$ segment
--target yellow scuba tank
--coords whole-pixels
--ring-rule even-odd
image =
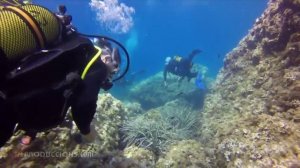
[[[0,57],[4,56],[9,60],[15,60],[21,58],[26,55],[37,50],[43,49],[47,46],[52,44],[58,40],[60,36],[61,32],[61,25],[59,21],[53,13],[47,9],[40,6],[29,4],[30,5],[14,6],[0,6]]]

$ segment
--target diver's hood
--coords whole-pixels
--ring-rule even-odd
[[[85,37],[88,37],[94,44],[95,45],[101,48],[103,48],[103,46],[99,46],[100,43],[111,50],[112,62],[113,60],[114,64],[117,64],[119,69],[117,73],[115,74],[114,75],[112,80],[113,82],[118,80],[125,76],[125,75],[128,71],[130,63],[130,60],[129,55],[127,51],[123,45],[117,41],[109,37],[98,35],[93,35],[79,34]]]

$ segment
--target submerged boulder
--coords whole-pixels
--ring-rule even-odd
[[[185,140],[177,143],[171,146],[167,153],[166,152],[165,156],[159,159],[156,165],[157,168],[174,167],[183,167],[187,168],[202,167],[209,167],[210,163],[209,165],[210,160],[207,156],[201,143],[198,142],[193,140]]]
[[[155,158],[156,160],[154,153],[146,149],[137,147],[138,146],[131,146],[129,147],[124,149],[124,156],[128,158],[134,159],[141,167],[150,167],[148,168],[154,167],[155,163]]]

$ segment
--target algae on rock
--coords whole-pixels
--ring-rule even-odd
[[[210,158],[207,158],[206,155],[204,148],[200,143],[194,140],[183,140],[185,141],[180,141],[177,143],[171,146],[167,153],[166,152],[165,156],[159,159],[156,165],[157,168],[174,167],[183,167],[187,168],[200,167],[209,167],[210,163]]]
[[[256,22],[254,26],[246,37],[239,43],[238,47],[228,54],[225,59],[224,66],[218,75],[216,83],[211,94],[206,96],[200,130],[202,142],[211,147],[216,147],[216,151],[217,163],[219,167],[225,166],[230,167],[278,167],[282,166],[289,167],[299,167],[300,163],[299,160],[300,156],[298,151],[299,147],[298,141],[300,136],[299,113],[300,88],[298,74],[300,62],[300,35],[300,2],[296,0],[270,0],[267,8],[263,14]]]

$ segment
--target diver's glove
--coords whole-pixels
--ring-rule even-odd
[[[73,140],[74,138],[75,142],[80,144],[85,143],[91,143],[95,142],[97,135],[97,133],[94,127],[92,125],[90,131],[88,134],[84,134],[76,133],[73,135]]]
[[[85,135],[82,134],[81,138],[82,136],[82,142],[85,143],[90,143],[94,142],[97,136],[97,133],[94,126],[91,125],[91,128],[89,133]]]

